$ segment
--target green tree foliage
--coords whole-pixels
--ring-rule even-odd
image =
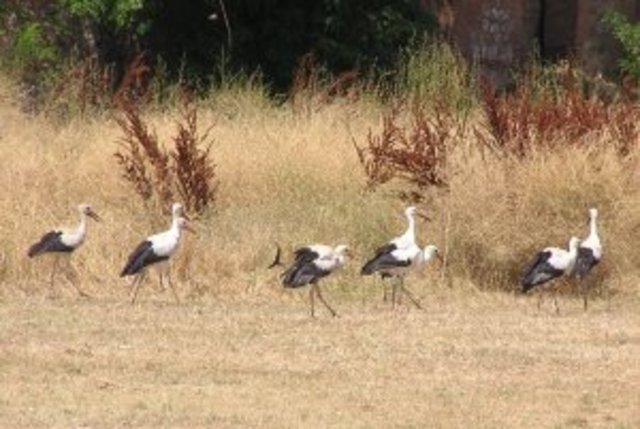
[[[196,84],[209,84],[216,70],[253,72],[258,70],[276,89],[283,90],[290,84],[297,63],[304,54],[312,52],[319,63],[334,73],[355,69],[366,72],[374,67],[383,71],[392,67],[405,47],[430,27],[431,21],[418,0],[320,0],[309,2],[292,0],[3,0],[0,9],[0,22],[8,29],[0,40],[0,50],[31,58],[37,63],[62,61],[72,57],[97,57],[102,65],[112,65],[121,72],[140,51],[145,51],[149,59],[161,59],[171,80],[186,79]]]
[[[620,67],[622,71],[628,74],[638,81],[640,81],[640,24],[636,23],[631,23],[623,14],[609,9],[604,15],[603,19],[604,23],[610,27],[616,39],[620,41],[624,50],[624,56],[619,61]]]
[[[57,57],[57,51],[55,47],[45,39],[42,25],[36,22],[24,24],[17,32],[11,58],[12,64],[21,74],[29,74],[36,73],[51,64],[54,63]]]

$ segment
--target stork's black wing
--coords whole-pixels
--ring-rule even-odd
[[[592,268],[600,262],[595,256],[592,249],[584,247],[580,247],[578,250],[578,254],[576,262],[573,273],[574,274],[582,277],[589,273]]]
[[[323,277],[327,276],[331,271],[321,269],[314,262],[302,262],[300,263],[294,263],[293,266],[283,273],[283,279],[282,281],[284,286],[292,288],[299,287],[315,282]]]
[[[315,251],[308,247],[303,247],[298,249],[294,251],[295,259],[295,263],[308,263],[312,262],[318,258],[319,254]]]
[[[42,236],[39,241],[30,246],[28,253],[28,257],[33,257],[43,253],[52,252],[70,252],[74,250],[74,248],[63,243],[61,239],[62,231],[50,231]]]
[[[369,275],[381,270],[401,266],[409,266],[410,261],[401,262],[394,258],[391,254],[398,247],[394,244],[390,243],[377,249],[374,257],[367,262],[363,267],[361,271],[361,275]]]
[[[526,292],[536,286],[558,277],[563,274],[563,270],[558,269],[547,262],[551,256],[551,252],[547,251],[543,251],[538,253],[524,274],[521,282],[522,292]]]
[[[154,253],[151,242],[145,240],[137,246],[133,252],[129,256],[127,262],[120,275],[122,277],[135,274],[139,272],[147,266],[157,262],[163,261],[168,259],[168,256],[159,256]]]

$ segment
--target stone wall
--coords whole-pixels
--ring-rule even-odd
[[[514,69],[526,62],[537,48],[544,59],[573,58],[588,72],[609,74],[614,72],[621,48],[601,22],[602,13],[610,6],[634,19],[640,18],[640,0],[440,0],[441,9],[452,15],[449,33],[467,59],[473,62],[483,75],[491,80],[497,88],[505,88],[511,84]]]

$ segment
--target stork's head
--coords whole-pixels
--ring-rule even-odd
[[[339,254],[337,255],[352,256],[352,253],[348,245],[342,244],[340,244],[334,248],[335,253]]]
[[[83,203],[78,206],[78,208],[79,212],[83,215],[89,216],[90,217],[96,221],[100,221],[101,219],[98,215],[92,208],[89,204]]]
[[[185,218],[185,219],[189,220],[189,218],[186,213],[185,213],[183,204],[178,202],[174,202],[172,205],[172,215],[174,218],[181,217]]]
[[[196,234],[195,230],[191,227],[189,223],[185,217],[177,217],[175,220],[177,227],[181,230],[183,230]]]
[[[424,253],[425,261],[427,261],[435,257],[442,261],[442,257],[441,256],[438,248],[434,245],[427,245],[424,249]]]
[[[598,210],[595,208],[590,208],[589,211],[589,221],[593,219],[593,220],[597,219],[598,215]]]
[[[415,216],[417,216],[428,221],[432,220],[427,216],[427,215],[420,211],[414,206],[410,206],[405,209],[405,213],[406,217],[411,218]]]
[[[570,241],[569,242],[569,249],[570,251],[578,248],[580,244],[581,240],[579,238],[575,237],[571,237]]]

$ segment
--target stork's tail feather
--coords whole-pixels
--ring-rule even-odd
[[[525,294],[534,287],[533,285],[526,283],[523,280],[523,283],[522,281],[519,289],[518,287],[518,291],[522,294]]]
[[[283,265],[281,261],[281,255],[282,251],[280,246],[276,243],[276,254],[273,262],[266,268],[271,269],[277,266],[281,266]]]
[[[377,268],[376,260],[374,259],[369,261],[362,267],[361,271],[361,275],[370,275],[376,272]]]
[[[31,258],[36,256],[42,252],[46,244],[41,241],[39,241],[31,246],[28,250],[27,255]]]
[[[130,267],[128,264],[127,267],[126,265],[122,271],[121,270],[120,277],[125,277],[125,276],[133,274],[130,269]]]
[[[132,259],[128,261],[124,268],[122,270],[120,274],[120,277],[125,277],[125,276],[137,274],[143,267],[143,265],[136,259],[132,258]]]

